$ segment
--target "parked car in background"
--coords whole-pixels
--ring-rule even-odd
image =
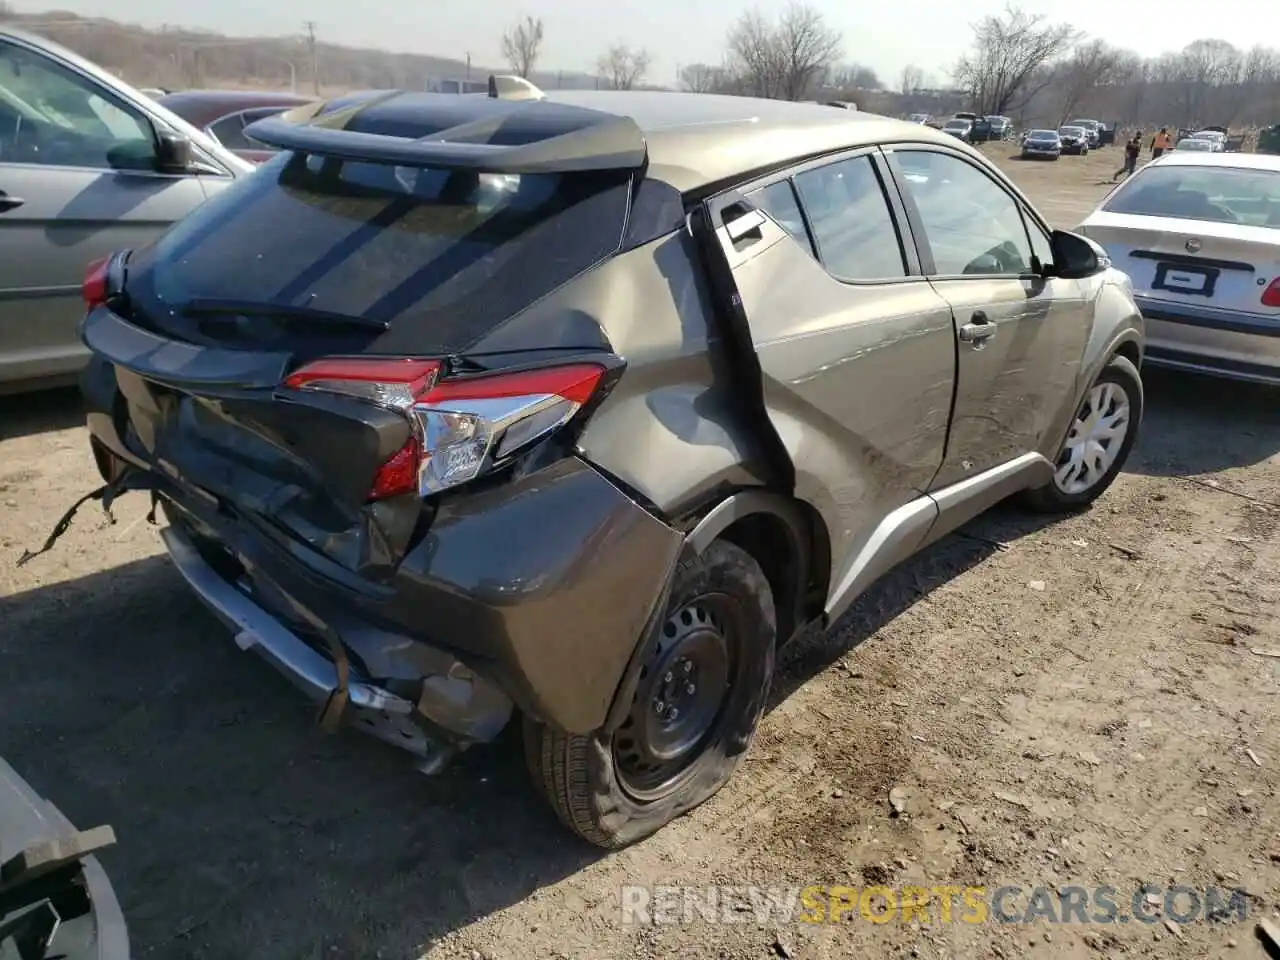
[[[1226,134],[1215,130],[1211,130],[1205,129],[1192,134],[1192,139],[1202,140],[1206,140],[1212,143],[1214,152],[1225,152]]]
[[[974,122],[970,120],[962,118],[953,118],[945,123],[942,128],[942,132],[968,143],[972,143],[972,133]]]
[[[252,167],[150,98],[68,50],[23,31],[0,26],[0,391],[9,392],[73,380],[88,356],[77,331],[84,312],[80,294],[85,264],[118,248],[142,246]]]
[[[990,139],[996,141],[1001,141],[1007,139],[1012,133],[1013,124],[1010,118],[1002,116],[990,116],[985,118],[989,126],[990,132]]]
[[[1062,152],[1062,142],[1058,132],[1050,129],[1033,129],[1028,132],[1022,141],[1021,150],[1022,159],[1043,159],[1058,160]]]
[[[1186,137],[1178,141],[1173,149],[1183,151],[1214,152],[1218,152],[1215,142],[1211,140],[1193,137]]]
[[[1280,384],[1280,220],[1280,157],[1251,154],[1222,154],[1203,149],[1189,150],[1180,148],[1148,164],[1112,193],[1078,229],[1105,247],[1116,266],[1132,277],[1136,299],[1148,323],[1148,363],[1248,380]]]
[[[979,117],[971,122],[969,138],[969,142],[976,144],[986,143],[994,139],[993,132],[990,122],[985,117]]]
[[[1260,130],[1257,137],[1256,149],[1258,153],[1270,155],[1280,155],[1280,122],[1270,127]]]
[[[1118,130],[1118,124],[1102,122],[1099,127],[1098,147],[1103,147],[1115,144]]]
[[[84,336],[96,355],[84,383],[95,460],[111,483],[152,489],[171,523],[163,535],[180,574],[235,632],[241,649],[259,651],[325,706],[322,713],[408,749],[433,770],[464,746],[493,740],[518,710],[533,780],[568,827],[604,848],[632,843],[715,794],[742,760],[766,704],[778,648],[811,624],[833,624],[884,571],[997,502],[1022,491],[1038,510],[1076,511],[1100,496],[1123,466],[1142,419],[1142,320],[1123,278],[1090,240],[1052,229],[1015,185],[983,156],[922,125],[771,100],[651,91],[562,91],[510,101],[495,80],[493,96],[450,100],[414,92],[349,95],[327,104],[308,122],[268,117],[247,132],[283,152],[153,244],[119,255],[88,277]]]
[[[1083,128],[1086,131],[1091,149],[1101,146],[1100,121],[1089,119],[1073,119],[1066,125]]]
[[[1083,127],[1075,126],[1064,126],[1059,128],[1057,132],[1059,136],[1062,153],[1074,155],[1087,155],[1090,149],[1090,143],[1087,131]]]
[[[929,114],[923,113],[917,113],[909,115],[908,122],[924,125],[928,125],[932,118]]]
[[[978,119],[978,115],[975,113],[962,111],[958,111],[953,114],[953,119],[959,119],[973,121]]]
[[[262,163],[277,152],[264,144],[253,142],[245,133],[245,127],[253,122],[311,102],[315,99],[288,93],[253,91],[190,90],[170,94],[160,99],[162,105],[206,133],[241,158],[253,163]]]

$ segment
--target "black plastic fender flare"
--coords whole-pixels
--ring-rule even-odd
[[[810,560],[808,550],[805,518],[798,504],[784,495],[768,490],[746,490],[732,494],[709,510],[685,537],[683,556],[700,555],[735,522],[748,516],[766,514],[781,520],[788,534],[794,554],[800,565],[796,596],[797,606],[802,599],[808,576]],[[670,577],[652,611],[641,642],[636,645],[610,706],[602,733],[607,735],[616,730],[625,719],[637,686],[641,667],[650,659],[664,619],[672,585]]]

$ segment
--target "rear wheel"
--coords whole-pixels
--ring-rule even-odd
[[[1087,391],[1076,413],[1055,462],[1053,479],[1043,487],[1028,491],[1026,498],[1031,507],[1046,512],[1067,512],[1080,509],[1091,503],[1109,487],[1123,467],[1136,440],[1143,411],[1143,389],[1139,373],[1127,357],[1115,356],[1107,364]]]
[[[714,795],[729,778],[744,755],[764,709],[773,667],[776,630],[772,591],[757,562],[732,542],[716,541],[700,556],[685,560],[677,570],[660,638],[642,669],[630,710],[616,732],[579,735],[565,733],[526,718],[524,726],[526,757],[534,780],[565,825],[595,845],[615,849],[636,842]]]

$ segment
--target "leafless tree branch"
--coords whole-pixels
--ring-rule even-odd
[[[539,56],[544,35],[544,28],[542,19],[527,16],[505,32],[502,38],[502,53],[514,73],[521,77],[528,78],[533,71]]]

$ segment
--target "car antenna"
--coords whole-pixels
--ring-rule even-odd
[[[494,99],[513,100],[540,100],[545,99],[545,94],[536,85],[521,77],[513,75],[491,75],[489,79],[489,97]]]

